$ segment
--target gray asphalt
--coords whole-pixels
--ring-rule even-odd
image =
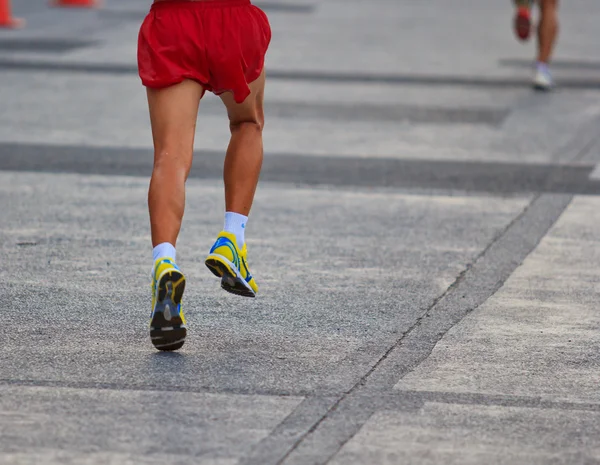
[[[339,156],[320,156],[317,164],[313,156],[293,154],[267,154],[261,177],[262,181],[312,185],[371,188],[391,187],[405,189],[460,191],[467,193],[520,194],[543,192],[600,195],[600,179],[590,178],[596,166],[591,163],[561,164],[538,164],[409,159],[362,158]],[[8,143],[0,146],[0,170],[13,171],[46,172],[113,175],[150,176],[152,169],[152,162],[147,149],[128,149],[74,146],[33,145]],[[223,152],[200,151],[196,155],[196,160],[190,174],[190,178],[217,179],[222,178],[223,162]],[[584,155],[591,147],[583,147]]]
[[[530,90],[532,44],[517,44],[510,32],[511,2],[439,0],[429,2],[284,0],[259,3],[269,14],[275,36],[269,56],[265,166],[248,230],[249,261],[261,289],[258,299],[245,300],[223,293],[202,262],[223,221],[222,165],[228,130],[221,102],[209,95],[201,105],[178,261],[188,279],[184,304],[191,332],[179,354],[157,354],[148,338],[150,247],[146,195],[153,154],[144,93],[135,74],[135,38],[148,3],[142,0],[108,1],[101,11],[51,9],[36,0],[20,0],[13,9],[29,23],[22,31],[0,30],[0,301],[0,464],[8,464],[478,464],[600,464],[600,338],[597,302],[600,262],[600,57],[596,46],[599,6],[591,0],[575,0],[562,8],[562,32],[554,69],[558,87],[549,95]]]

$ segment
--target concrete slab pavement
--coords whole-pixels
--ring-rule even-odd
[[[513,274],[499,291],[447,333],[424,362],[395,385],[395,398],[379,409],[357,435],[339,452],[331,463],[398,463],[406,460],[418,463],[475,463],[497,464],[596,463],[600,458],[597,443],[600,407],[598,400],[598,345],[597,276],[598,260],[595,245],[598,232],[592,219],[598,212],[597,198],[579,197],[569,207],[538,247]],[[408,390],[416,407],[407,411],[400,400]]]
[[[50,10],[36,0],[15,1],[15,11],[29,20],[28,29],[0,32],[0,204],[0,463],[147,464],[357,464],[361,463],[586,464],[600,461],[598,440],[596,263],[599,142],[600,86],[595,17],[600,7],[592,0],[577,0],[562,8],[563,31],[554,69],[560,85],[555,94],[533,94],[528,85],[533,44],[522,47],[510,36],[510,2],[310,1],[264,2],[275,32],[269,63],[265,170],[248,231],[251,264],[261,287],[259,299],[248,301],[225,295],[203,266],[204,256],[221,225],[223,199],[220,167],[228,133],[223,110],[210,95],[202,104],[185,222],[177,254],[189,280],[184,303],[191,325],[189,341],[178,355],[157,354],[148,341],[150,245],[145,200],[152,151],[144,93],[135,74],[135,36],[149,2],[138,0],[109,1],[103,11]]]

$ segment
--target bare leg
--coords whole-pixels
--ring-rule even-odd
[[[251,93],[243,103],[237,105],[231,93],[222,94],[221,98],[226,106],[230,122],[231,138],[224,164],[224,176],[226,211],[237,213],[248,216],[252,205],[262,165],[263,157],[262,131],[264,124],[264,112],[263,107],[265,80],[264,70],[260,77],[250,85]]]
[[[258,291],[258,287],[250,272],[247,261],[247,250],[244,239],[245,221],[251,209],[262,165],[263,155],[262,132],[264,121],[263,103],[265,80],[264,70],[258,79],[250,84],[250,94],[243,103],[238,104],[231,93],[225,93],[221,97],[227,109],[230,122],[231,138],[224,164],[224,177],[226,210],[224,230],[217,240],[205,262],[213,274],[221,279],[221,287],[228,292],[245,297],[255,297]],[[239,253],[231,246],[230,241],[237,241]]]
[[[549,63],[558,33],[558,0],[540,0],[541,17],[538,29],[538,62],[545,63]]]
[[[179,84],[163,89],[148,89],[147,92],[154,145],[154,166],[148,195],[152,240],[153,246],[166,242],[175,246],[183,218],[185,203],[185,184],[192,165],[194,139],[199,103],[204,91],[202,86],[195,81],[187,80]]]

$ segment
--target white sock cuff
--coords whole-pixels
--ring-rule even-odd
[[[155,263],[157,259],[167,258],[171,258],[176,261],[176,251],[175,247],[171,244],[167,242],[157,245],[153,250],[153,259]]]
[[[248,217],[241,214],[236,213],[232,212],[226,212],[225,215],[224,227],[224,231],[231,233],[235,235],[238,243],[238,247],[242,248],[245,242],[245,230]]]

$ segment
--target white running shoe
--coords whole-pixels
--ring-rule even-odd
[[[533,81],[533,85],[534,89],[544,91],[550,90],[553,86],[553,82],[552,77],[549,70],[547,66],[543,65],[538,65],[536,71]]]

